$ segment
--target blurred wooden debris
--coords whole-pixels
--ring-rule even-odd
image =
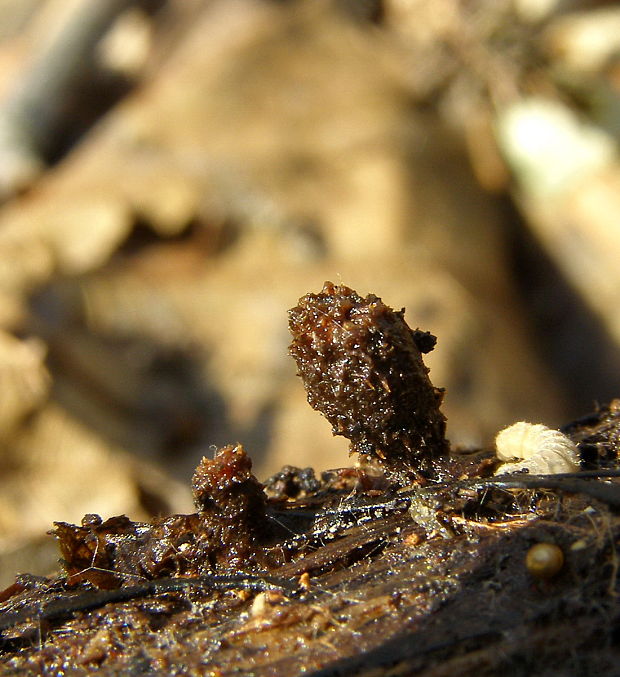
[[[132,4],[132,0],[103,0],[99,2],[76,5],[64,24],[56,34],[51,30],[46,43],[38,46],[37,52],[32,58],[28,68],[20,73],[18,82],[14,83],[13,90],[0,105],[0,200],[6,199],[30,186],[43,170],[45,154],[50,150],[50,144],[73,89],[81,78],[86,77],[94,55],[94,48],[121,12]]]
[[[616,310],[620,305],[620,162],[615,139],[603,130],[579,119],[577,115],[561,104],[542,100],[527,100],[510,106],[498,119],[499,139],[518,182],[517,198],[528,219],[530,226],[550,257],[595,313],[616,344],[620,346],[620,318]]]
[[[586,75],[598,76],[617,60],[620,49],[620,8],[611,6],[592,9],[588,11],[572,12],[560,16],[550,25],[545,34],[544,39],[559,68]]]
[[[5,439],[13,433],[16,426],[24,420],[28,414],[37,409],[45,399],[48,393],[50,382],[48,373],[44,365],[45,351],[45,345],[36,339],[20,341],[8,334],[0,331],[0,381],[2,385],[0,392],[0,439]]]

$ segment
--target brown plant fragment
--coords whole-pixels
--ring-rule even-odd
[[[448,446],[445,437],[445,418],[439,409],[444,392],[432,385],[421,355],[434,347],[435,339],[430,333],[410,329],[403,318],[404,310],[394,311],[373,294],[363,298],[350,288],[326,282],[321,293],[304,295],[299,301],[299,305],[289,311],[289,327],[293,337],[290,352],[296,361],[311,406],[322,413],[332,425],[333,434],[346,436],[350,441],[350,450],[379,464],[387,474],[402,482],[434,474],[433,461],[447,453]]]
[[[251,461],[241,446],[231,446],[219,450],[213,459],[203,458],[194,474],[192,485],[198,513],[184,515],[174,515],[146,523],[134,522],[125,516],[113,517],[103,522],[98,515],[86,515],[81,526],[56,521],[53,533],[58,539],[64,567],[73,582],[85,580],[100,588],[113,588],[123,584],[135,584],[137,580],[171,576],[204,576],[215,572],[250,571],[275,564],[263,548],[271,534],[271,525],[265,513],[266,499],[262,486],[251,473]]]

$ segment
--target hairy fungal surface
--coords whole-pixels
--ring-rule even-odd
[[[575,443],[559,430],[552,429],[542,424],[534,424],[526,422],[518,422],[499,432],[496,438],[496,449],[497,457],[504,462],[497,470],[496,474],[525,471],[534,474],[552,474],[576,472],[580,469],[580,455]]]
[[[373,294],[363,298],[350,288],[326,282],[321,293],[304,295],[296,307],[289,311],[289,327],[293,337],[290,352],[297,362],[298,372],[304,383],[310,405],[324,415],[332,425],[332,432],[350,439],[350,450],[361,454],[381,465],[388,474],[403,480],[433,474],[433,460],[448,452],[445,437],[445,419],[439,408],[444,393],[432,385],[421,355],[435,346],[435,338],[430,333],[410,329],[404,319],[404,310],[394,311]]]

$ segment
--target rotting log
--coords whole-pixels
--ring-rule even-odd
[[[617,400],[564,429],[581,450],[582,470],[561,475],[493,474],[499,463],[492,451],[448,454],[439,409],[440,398],[428,381],[428,421],[419,409],[407,416],[389,396],[412,383],[403,354],[409,352],[416,377],[426,377],[418,348],[424,334],[410,331],[402,318],[374,296],[363,299],[345,287],[327,286],[323,290],[344,312],[335,328],[330,306],[315,314],[320,326],[296,323],[300,306],[313,307],[320,295],[307,295],[292,312],[293,349],[312,402],[363,457],[361,465],[322,474],[288,467],[262,485],[252,476],[250,459],[239,445],[227,447],[200,463],[192,482],[197,512],[137,524],[124,517],[86,516],[81,525],[55,524],[63,559],[64,575],[42,579],[22,574],[0,597],[1,666],[9,674],[119,674],[392,675],[612,675],[618,662],[617,541],[620,535],[618,470],[620,404]],[[380,407],[357,426],[351,422],[357,407],[372,408],[372,392],[385,381]],[[395,441],[376,452],[378,439]],[[352,386],[358,384],[356,403],[349,399]],[[388,356],[397,355],[398,369],[390,366]],[[323,402],[317,400],[316,383],[323,389]],[[427,458],[420,455],[420,446],[430,447]],[[405,448],[418,438],[410,456]]]

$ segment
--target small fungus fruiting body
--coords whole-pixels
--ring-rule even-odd
[[[433,474],[433,460],[448,452],[445,437],[445,419],[439,409],[444,392],[433,387],[422,359],[422,353],[431,351],[436,339],[427,332],[410,329],[403,317],[404,310],[396,311],[385,305],[379,297],[371,294],[363,298],[350,288],[326,282],[321,293],[304,295],[296,307],[289,311],[289,326],[293,339],[289,352],[295,359],[311,406],[322,413],[332,425],[333,434],[346,436],[350,441],[350,450],[381,466],[387,474],[399,480],[413,479],[421,474]]]
[[[525,422],[518,422],[499,432],[495,440],[497,457],[503,462],[496,472],[498,474],[527,471],[531,474],[552,474],[576,472],[580,469],[580,456],[576,445],[564,434],[558,430],[551,429],[544,425]]]
[[[564,555],[562,549],[557,545],[550,543],[538,543],[530,548],[527,553],[525,562],[527,570],[533,577],[544,580],[550,579],[557,575],[563,567],[564,563]]]
[[[240,517],[241,519],[256,521],[265,517],[266,497],[262,485],[251,472],[252,462],[242,445],[236,444],[218,449],[213,459],[203,457],[196,470],[192,479],[192,491],[196,507],[199,511],[214,509],[229,519]]]
[[[87,580],[97,588],[114,588],[126,581],[148,580],[169,576],[209,576],[213,574],[246,571],[270,566],[274,563],[262,544],[271,537],[272,522],[266,516],[267,498],[260,483],[251,472],[251,461],[241,445],[230,445],[219,450],[212,459],[202,458],[191,481],[197,513],[158,518],[149,523],[134,522],[124,515],[102,520],[98,515],[86,515],[80,526],[55,521],[54,535],[58,538],[65,571],[73,581]]]

